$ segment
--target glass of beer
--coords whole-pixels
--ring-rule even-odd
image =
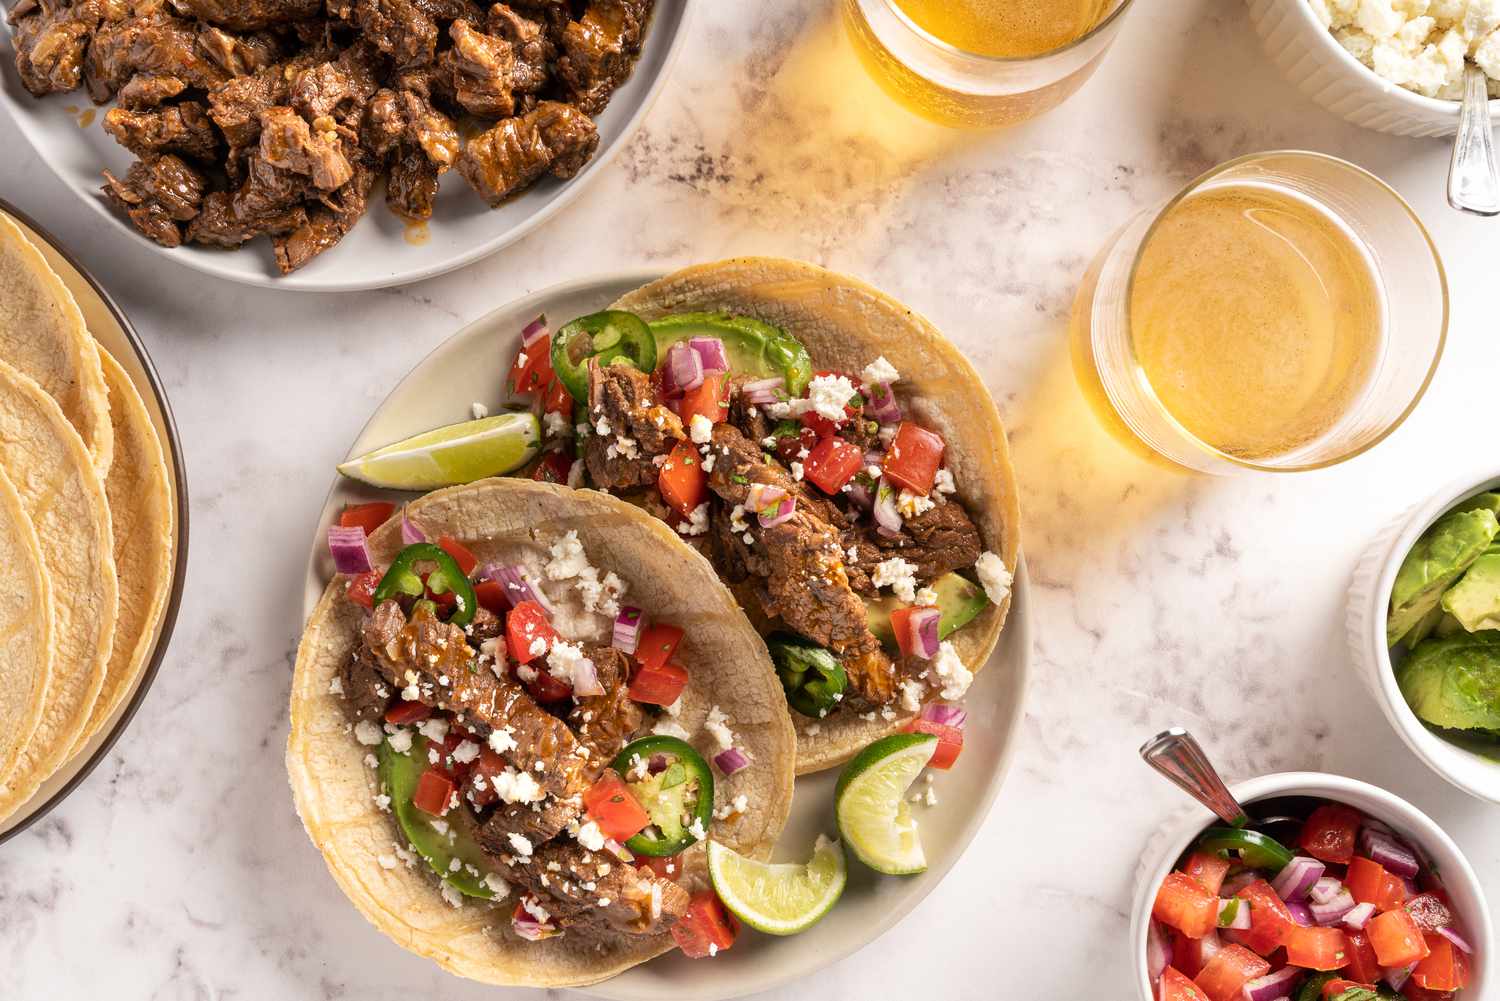
[[[1447,332],[1448,302],[1445,273],[1433,241],[1409,205],[1383,181],[1351,163],[1312,152],[1282,151],[1247,155],[1208,171],[1159,210],[1144,212],[1119,230],[1090,267],[1076,299],[1070,334],[1074,368],[1086,395],[1116,433],[1183,467],[1215,474],[1254,470],[1293,471],[1325,467],[1362,453],[1390,434],[1415,407],[1435,373]]]
[[[1048,111],[1074,92],[1094,71],[1114,39],[1133,0],[842,0],[845,20],[862,63],[885,90],[912,110],[943,125],[983,129],[1022,122]]]

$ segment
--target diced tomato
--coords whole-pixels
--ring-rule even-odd
[[[532,646],[536,639],[542,639],[549,648],[556,635],[545,611],[536,601],[519,602],[510,612],[506,620],[507,639],[511,658],[518,664],[526,664],[542,654],[532,652]]]
[[[368,609],[373,609],[373,596],[383,575],[381,572],[372,570],[353,576],[350,581],[346,594],[351,601]]]
[[[1225,858],[1211,852],[1194,852],[1182,867],[1182,871],[1193,877],[1211,893],[1218,895],[1230,866],[1230,862]]]
[[[891,626],[900,652],[903,656],[910,656],[914,648],[912,641],[910,622],[912,615],[918,611],[917,606],[900,608],[893,610],[890,615]]]
[[[708,478],[702,467],[701,457],[691,441],[682,441],[676,445],[662,466],[658,476],[658,487],[663,499],[672,509],[685,518],[705,500]]]
[[[815,485],[826,494],[836,495],[863,465],[863,450],[841,438],[828,437],[820,440],[803,462],[804,478]]]
[[[1344,968],[1349,962],[1348,945],[1343,930],[1331,927],[1303,927],[1297,926],[1286,933],[1285,942],[1288,964],[1318,971],[1329,971]]]
[[[717,372],[705,373],[702,384],[695,389],[686,392],[682,398],[680,406],[680,416],[685,429],[689,429],[694,415],[701,415],[716,424],[724,421],[727,417],[726,386],[726,374]]]
[[[1374,861],[1358,855],[1350,862],[1345,878],[1345,884],[1356,901],[1373,904],[1382,912],[1402,907],[1406,898],[1406,890],[1403,882]]]
[[[480,581],[473,584],[478,603],[481,607],[497,615],[503,615],[509,607],[509,600],[504,587],[498,581]]]
[[[449,810],[454,790],[454,782],[440,770],[429,767],[419,778],[412,800],[414,806],[431,815],[441,817]]]
[[[1366,934],[1361,931],[1346,932],[1349,960],[1344,972],[1354,980],[1364,983],[1373,983],[1381,977],[1381,972],[1377,958]]]
[[[1174,872],[1168,874],[1159,889],[1153,908],[1153,916],[1164,924],[1176,929],[1190,938],[1200,938],[1214,930],[1217,924],[1219,902],[1216,895],[1208,892],[1195,879],[1182,873]]]
[[[635,658],[642,667],[659,667],[667,662],[673,655],[684,635],[684,630],[669,624],[653,623],[642,630],[638,639]]]
[[[801,416],[801,422],[805,428],[812,431],[819,439],[836,434],[851,420],[861,416],[864,402],[859,394],[861,387],[858,379],[851,376],[846,376],[855,387],[856,395],[845,404],[843,417],[833,421],[814,411],[808,411]],[[843,375],[844,373],[828,371],[816,373],[818,377]]]
[[[572,697],[573,693],[572,685],[555,677],[546,669],[545,664],[535,668],[533,676],[522,682],[535,701],[542,703],[553,703]]]
[[[1271,968],[1268,962],[1242,946],[1231,944],[1217,952],[1195,979],[1195,983],[1211,1001],[1240,1001],[1242,990],[1245,984],[1268,973]]]
[[[341,527],[362,527],[368,537],[388,519],[394,511],[395,505],[387,502],[371,502],[357,505],[347,505],[340,514],[339,523]]]
[[[902,422],[887,452],[883,465],[885,475],[902,486],[924,495],[931,491],[937,471],[941,464],[945,445],[940,436],[911,422]]]
[[[1353,859],[1357,833],[1363,819],[1358,810],[1339,804],[1325,804],[1316,808],[1305,821],[1299,837],[1299,846],[1309,855],[1325,862],[1347,864]]]
[[[1224,945],[1217,932],[1212,930],[1200,938],[1192,939],[1173,929],[1169,929],[1172,940],[1172,964],[1180,970],[1189,978],[1196,977],[1203,968]]]
[[[1454,1001],[1459,997],[1458,992],[1430,990],[1419,985],[1409,979],[1402,989],[1401,996],[1407,1001]]]
[[[788,465],[793,461],[800,461],[815,448],[819,440],[818,435],[809,428],[803,427],[795,434],[785,434],[777,437],[774,451],[777,457]]]
[[[1467,956],[1448,939],[1436,933],[1428,933],[1424,938],[1430,954],[1418,963],[1412,974],[1412,980],[1426,989],[1438,991],[1460,990],[1468,984]]]
[[[636,835],[648,825],[650,818],[646,811],[630,792],[621,776],[612,770],[607,770],[583,795],[585,808],[589,815],[597,824],[606,837],[623,842]]]
[[[385,721],[396,725],[406,725],[427,719],[431,714],[431,708],[418,701],[398,701],[395,705],[391,706],[384,715]]]
[[[1366,932],[1380,965],[1387,968],[1408,966],[1428,957],[1430,950],[1421,932],[1410,915],[1403,909],[1394,909],[1378,915],[1367,924]]]
[[[538,341],[529,351],[524,348],[520,349],[507,377],[507,381],[514,393],[524,395],[536,392],[546,387],[553,378],[554,374],[550,359],[550,344],[545,341]]]
[[[680,855],[665,857],[638,856],[635,864],[638,869],[648,871],[657,877],[675,881],[682,877],[683,871]]]
[[[692,895],[687,911],[672,927],[672,935],[685,956],[692,959],[708,958],[728,949],[734,944],[738,931],[737,923],[724,907],[712,890],[704,890]]]
[[[1412,916],[1418,928],[1425,932],[1434,932],[1439,928],[1451,925],[1454,919],[1451,911],[1444,900],[1435,893],[1428,892],[1417,895],[1406,902],[1405,908]]]
[[[477,557],[457,540],[445,535],[439,538],[438,544],[458,565],[460,569],[466,576],[472,573],[478,563]]]
[[[531,478],[535,481],[562,484],[567,484],[573,461],[561,451],[548,451],[533,471]]]
[[[543,399],[543,413],[559,413],[565,420],[572,421],[574,406],[574,399],[561,381],[554,377],[547,386]]]
[[[964,739],[964,731],[956,727],[918,718],[911,721],[903,727],[902,732],[911,733],[919,732],[931,734],[938,737],[938,744],[928,766],[937,769],[950,770],[962,751]]]
[[[1344,979],[1332,979],[1324,986],[1320,996],[1325,1001],[1331,1001],[1340,995],[1352,989],[1361,988],[1374,991],[1373,981],[1367,983]]]
[[[1267,956],[1283,945],[1288,934],[1298,927],[1286,905],[1265,880],[1257,880],[1238,891],[1237,896],[1251,903],[1251,928],[1236,933],[1240,942],[1262,956]]]
[[[478,757],[474,761],[465,783],[465,795],[476,807],[483,808],[498,801],[499,797],[494,785],[495,778],[506,771],[506,762],[500,755],[487,747],[482,747]]]
[[[1157,995],[1158,1001],[1208,1001],[1207,995],[1189,978],[1172,966],[1168,966],[1163,972],[1158,988]]]
[[[628,697],[638,702],[662,706],[667,706],[676,702],[687,685],[689,678],[687,670],[674,662],[658,665],[641,665],[628,686]]]

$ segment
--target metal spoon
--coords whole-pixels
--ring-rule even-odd
[[[1478,66],[1466,61],[1464,81],[1465,86],[1458,131],[1450,165],[1447,194],[1448,203],[1457,210],[1486,217],[1500,214],[1500,174],[1497,170],[1490,116],[1486,76]]]
[[[1194,737],[1183,728],[1174,727],[1147,741],[1140,749],[1141,756],[1148,764],[1233,827],[1262,826],[1301,823],[1297,818],[1279,815],[1253,819],[1235,799]]]

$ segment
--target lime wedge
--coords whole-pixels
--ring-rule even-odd
[[[431,430],[362,455],[337,466],[341,474],[382,488],[406,490],[430,490],[512,472],[529,462],[539,449],[541,437],[537,416],[528,412],[506,413]]]
[[[865,748],[845,768],[836,786],[836,814],[839,831],[858,859],[880,873],[898,875],[921,873],[927,865],[915,822],[905,794],[936,751],[937,738],[929,734],[905,733],[884,737]]]
[[[721,843],[710,841],[708,847],[709,870],[715,891],[725,906],[748,925],[767,934],[782,936],[798,933],[817,923],[832,907],[843,891],[847,875],[844,854],[840,844],[819,835],[811,859],[807,864],[773,864],[746,858]]]

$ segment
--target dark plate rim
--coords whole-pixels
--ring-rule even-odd
[[[177,424],[158,372],[140,336],[124,312],[86,267],[45,228],[0,195],[0,211],[13,216],[59,253],[87,282],[119,324],[145,373],[153,395],[161,411],[167,434],[167,449],[176,477],[176,501],[177,535],[171,594],[160,624],[157,642],[134,693],[105,739],[72,778],[16,826],[0,834],[0,846],[23,833],[49,814],[80,786],[109,753],[132,721],[156,679],[176,624],[184,588],[190,535],[187,478]]]

